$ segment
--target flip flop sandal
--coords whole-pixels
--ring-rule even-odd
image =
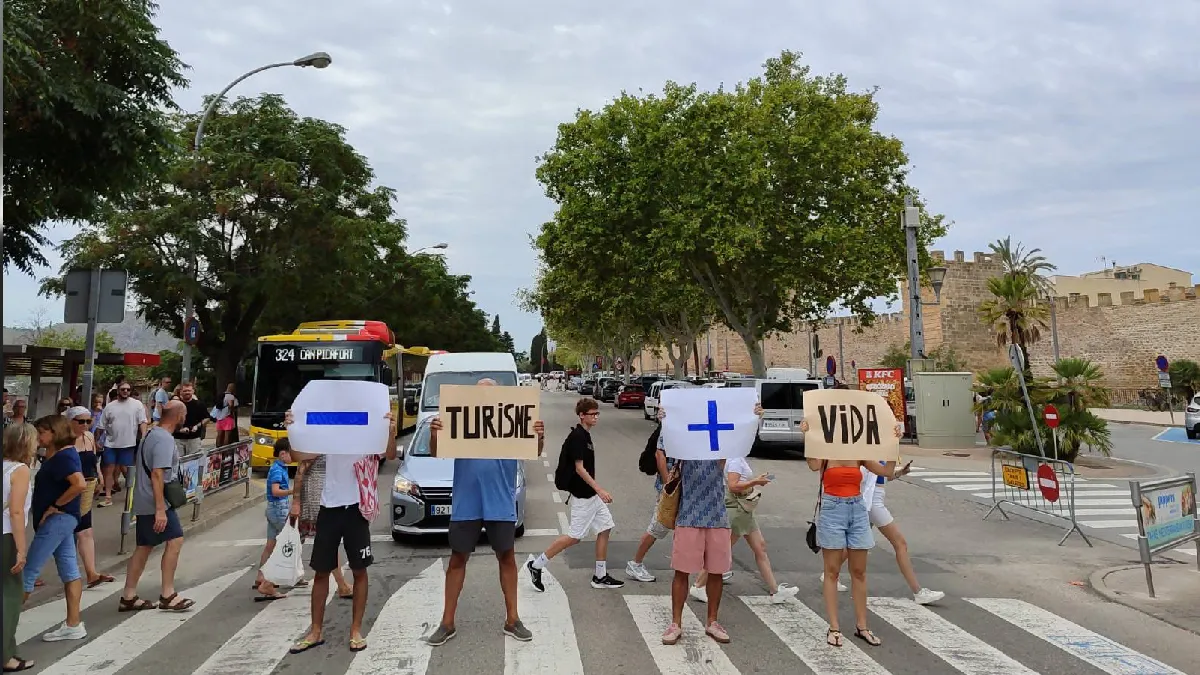
[[[366,649],[368,645],[366,640],[360,638],[358,639],[351,639],[349,644],[349,648],[351,652],[360,652]]]
[[[292,588],[300,588],[309,586],[309,580],[301,579],[294,584]]]
[[[856,629],[854,636],[862,640],[872,646],[879,646],[882,644],[880,639],[876,636],[868,629]]]
[[[353,592],[349,593],[351,594],[344,594],[338,593],[338,597],[343,600],[352,600],[353,598]]]
[[[285,594],[278,594],[274,595],[260,595],[254,598],[255,602],[267,602],[282,599],[288,596]]]
[[[290,654],[299,654],[324,644],[326,640],[322,639],[315,642],[307,639],[302,639],[291,647],[289,651]]]
[[[44,586],[45,582],[41,579],[40,578],[35,580],[35,588],[39,588]]]
[[[142,599],[136,595],[130,599],[120,598],[119,612],[134,612],[154,609],[158,606],[156,604]]]
[[[96,580],[88,583],[87,588],[91,589],[96,587],[103,583],[107,583],[114,582],[115,578],[109,575],[100,574]]]
[[[177,604],[174,600],[178,599],[178,593],[174,593],[169,597],[164,597],[160,596],[159,603],[159,609],[165,611],[182,612],[191,609],[195,603],[192,599],[181,598]]]
[[[3,673],[12,673],[19,672],[33,668],[35,666],[35,662],[31,660],[26,660],[14,657],[16,665],[11,667],[6,665],[3,669]]]
[[[838,647],[842,647],[842,634],[840,631],[829,629],[827,635],[827,643],[831,646]]]

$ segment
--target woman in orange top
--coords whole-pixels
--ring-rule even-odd
[[[827,637],[828,644],[837,647],[843,646],[838,617],[838,575],[843,562],[847,560],[851,576],[851,588],[856,620],[855,636],[872,646],[878,646],[882,643],[867,627],[867,594],[866,577],[867,553],[875,544],[861,493],[862,467],[876,475],[894,479],[907,474],[911,467],[911,461],[902,468],[897,469],[897,463],[883,464],[875,461],[857,460],[824,460],[811,458],[806,460],[811,470],[821,472],[821,502],[816,524],[817,544],[822,548],[824,568],[823,592],[830,625]],[[808,432],[808,422],[801,423],[802,432]],[[897,437],[902,434],[902,427],[896,426]]]

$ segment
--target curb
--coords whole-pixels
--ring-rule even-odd
[[[1114,420],[1102,418],[1106,423],[1117,424],[1135,425],[1157,427],[1169,429],[1170,428],[1186,428],[1180,424],[1167,424],[1155,422],[1126,420]]]
[[[1182,475],[1182,472],[1166,466],[1135,460],[1113,457],[1102,457],[1103,460],[1115,463],[1132,465],[1144,467],[1155,472],[1148,477],[1140,477],[1116,478],[1113,480],[1147,480]],[[1084,467],[1089,469],[1098,470],[1093,467]],[[1074,463],[1078,467],[1078,461]]]
[[[1117,566],[1098,570],[1089,575],[1089,583],[1092,590],[1110,602],[1117,603],[1190,633],[1200,635],[1195,629],[1181,624],[1174,619],[1172,615],[1166,612],[1151,611],[1145,608],[1127,600],[1123,594],[1108,588],[1104,581],[1107,576],[1117,572],[1139,569],[1143,568],[1142,564]]]

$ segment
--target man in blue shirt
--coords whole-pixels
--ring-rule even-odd
[[[533,635],[520,621],[517,610],[517,566],[515,556],[516,498],[516,478],[520,460],[504,459],[471,459],[457,458],[454,465],[451,521],[449,528],[449,541],[452,551],[446,574],[446,598],[441,625],[426,639],[431,646],[441,646],[456,635],[455,617],[458,599],[464,585],[466,565],[484,528],[499,564],[502,591],[506,609],[504,633],[520,641],[530,641]],[[430,422],[430,448],[432,456],[437,457],[437,434],[442,428],[442,421],[435,416]],[[540,456],[544,446],[544,424],[539,420],[534,423]],[[487,378],[478,381],[478,386],[497,386],[494,380]]]

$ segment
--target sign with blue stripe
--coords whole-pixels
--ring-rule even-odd
[[[293,448],[301,452],[331,455],[365,455],[386,452],[391,422],[385,417],[391,410],[391,397],[387,386],[377,382],[334,380],[315,380],[306,384],[291,406],[293,422],[288,428],[288,436]]]

